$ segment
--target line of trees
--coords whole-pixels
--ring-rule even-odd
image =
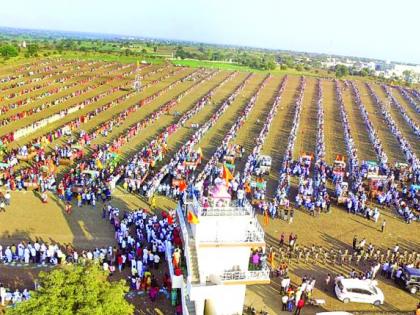
[[[25,57],[33,57],[33,56],[37,57],[38,55],[39,49],[40,49],[38,44],[36,43],[31,43],[25,48],[27,49],[19,47],[17,44],[13,44],[3,43],[5,44],[0,44],[0,56],[1,56],[6,59],[16,57],[21,53],[19,52],[23,52]]]
[[[178,46],[175,51],[174,57],[182,59],[191,59],[206,60],[215,61],[234,62],[239,64],[245,66],[255,69],[264,70],[272,70],[276,68],[276,63],[273,55],[265,54],[253,53],[245,52],[240,50],[236,51],[227,51],[220,49],[206,49],[201,45],[197,50],[191,51],[185,50],[182,46]]]
[[[348,67],[344,65],[339,64],[334,67],[336,77],[340,78],[349,75],[366,77],[367,76],[372,76],[374,75],[374,71],[370,69],[366,68],[358,69],[354,67]]]

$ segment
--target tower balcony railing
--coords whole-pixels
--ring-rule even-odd
[[[238,270],[231,270],[225,271],[216,277],[216,281],[222,284],[233,284],[237,283],[256,284],[262,284],[270,282],[270,271],[267,267],[266,269],[242,271]]]
[[[246,230],[241,233],[236,235],[231,233],[224,233],[223,235],[219,235],[216,230],[213,236],[207,236],[200,238],[199,243],[264,243],[265,241],[264,239],[265,235],[264,230],[256,219],[253,219],[250,223]]]
[[[198,214],[200,216],[242,216],[246,215],[254,217],[255,215],[254,210],[250,203],[245,199],[242,206],[238,205],[237,201],[232,201],[226,206],[219,206],[203,207],[201,204],[200,210]]]

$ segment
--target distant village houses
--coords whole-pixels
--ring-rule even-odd
[[[410,83],[420,83],[420,65],[416,65],[402,64],[386,61],[378,61],[376,62],[372,61],[366,62],[358,60],[354,60],[350,58],[341,58],[331,57],[326,59],[326,61],[322,62],[322,66],[328,69],[332,69],[339,65],[343,65],[349,68],[353,68],[357,70],[366,69],[370,70],[374,72],[375,76],[382,76],[386,78],[397,77],[405,80]]]

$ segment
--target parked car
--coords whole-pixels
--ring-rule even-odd
[[[353,302],[364,303],[368,303],[376,305],[380,305],[384,303],[384,297],[383,293],[377,286],[377,281],[371,280],[349,279],[341,279],[336,282],[335,291],[337,298],[345,303]]]
[[[420,291],[420,269],[415,268],[411,268],[405,267],[401,276],[399,283],[402,287],[409,291],[411,294],[415,294]]]

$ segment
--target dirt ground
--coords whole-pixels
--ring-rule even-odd
[[[390,213],[384,213],[388,226],[384,233],[380,233],[380,225],[359,216],[347,214],[343,209],[334,208],[331,214],[325,214],[315,218],[306,213],[300,211],[295,214],[294,222],[290,224],[278,219],[269,221],[269,225],[265,227],[267,244],[278,248],[278,242],[281,232],[285,232],[287,237],[292,232],[298,234],[298,244],[308,246],[315,244],[330,248],[351,249],[353,236],[356,235],[360,238],[366,237],[368,243],[376,244],[382,248],[392,247],[397,243],[404,249],[420,249],[420,241],[418,236],[420,231],[418,224],[409,226]],[[317,280],[313,297],[326,300],[324,307],[311,307],[303,314],[311,314],[325,310],[330,311],[336,310],[355,311],[413,311],[419,301],[418,297],[412,295],[395,285],[392,281],[379,276],[377,278],[379,285],[385,296],[385,304],[379,307],[366,304],[359,304],[355,303],[345,304],[336,299],[332,286],[326,289],[324,280],[329,272],[333,277],[339,273],[348,275],[352,268],[361,271],[365,271],[370,267],[362,264],[358,267],[354,265],[332,265],[296,263],[292,261],[290,267],[292,283],[299,285],[303,276],[311,276]],[[247,288],[246,305],[252,305],[258,309],[265,309],[271,314],[277,314],[281,307],[280,294],[280,280],[274,277],[271,284],[266,286],[251,286]],[[260,215],[260,222],[263,226],[263,219]]]
[[[2,232],[0,241],[2,245],[14,243],[18,241],[39,238],[47,242],[72,243],[78,248],[90,248],[114,244],[113,233],[109,222],[101,218],[101,203],[95,209],[86,207],[81,209],[75,208],[71,216],[66,215],[61,207],[51,200],[47,205],[43,205],[32,193],[12,192],[12,204],[5,213],[0,213],[0,228]],[[279,219],[271,220],[267,226],[263,226],[263,217],[258,217],[266,232],[267,245],[277,248],[280,234],[285,231],[287,237],[292,232],[298,234],[298,244],[309,246],[313,244],[342,249],[350,248],[353,236],[365,237],[369,243],[378,244],[381,248],[392,247],[398,242],[403,249],[420,249],[418,225],[408,225],[389,212],[384,212],[387,222],[387,228],[384,234],[380,232],[380,226],[359,216],[350,215],[342,209],[334,208],[332,213],[314,217],[304,212],[298,211],[291,225]],[[292,283],[299,284],[303,275],[314,277],[317,281],[314,297],[326,300],[325,310],[368,311],[409,311],[414,309],[418,299],[395,285],[392,281],[378,277],[379,285],[386,297],[386,304],[378,308],[370,305],[352,303],[344,304],[336,299],[331,287],[325,289],[324,280],[327,273],[336,274],[340,272],[347,274],[352,270],[350,266],[327,266],[320,264],[306,264],[301,262],[297,264],[292,262],[290,267]],[[281,307],[279,291],[280,279],[273,277],[271,285],[261,286],[248,286],[245,305],[253,305],[257,310],[262,309],[277,315]],[[0,266],[1,279],[11,287],[32,287],[34,279],[40,270],[48,270],[48,268],[28,268]],[[112,203],[122,209],[149,208],[147,203],[139,197],[125,192],[119,188],[114,194]],[[173,311],[169,303],[163,296],[153,305],[141,295],[129,300],[137,306],[138,314],[154,314],[153,307],[157,306],[165,313]],[[175,206],[174,202],[164,197],[158,197],[158,205],[164,210]],[[303,314],[310,314],[321,311],[320,307],[308,307]],[[366,270],[367,266],[361,265],[358,270]],[[7,228],[11,226],[15,229]]]
[[[49,204],[44,204],[31,192],[12,192],[12,202],[5,212],[0,213],[0,229],[1,233],[0,244],[5,245],[16,243],[20,241],[39,240],[50,243],[58,243],[62,245],[71,244],[78,249],[92,249],[96,247],[116,245],[112,227],[109,221],[101,218],[102,203],[98,201],[97,208],[88,207],[76,208],[70,216],[65,213],[62,204],[51,195]],[[12,266],[0,265],[0,280],[11,290],[24,288],[33,289],[37,276],[41,271],[48,272],[52,267],[25,266],[21,265]],[[131,292],[127,295],[127,300],[135,305],[135,314],[145,314],[149,315],[156,314],[160,311],[164,314],[173,314],[174,310],[168,298],[161,292],[153,304],[144,292]],[[136,209],[141,207],[149,209],[148,204],[140,198],[117,189],[113,196],[112,204],[123,210]],[[164,261],[160,268],[153,272],[159,283],[167,269]],[[128,279],[129,271],[127,267],[120,275],[117,271],[109,280]],[[161,202],[167,209],[170,202]],[[14,229],[8,229],[11,225]]]

